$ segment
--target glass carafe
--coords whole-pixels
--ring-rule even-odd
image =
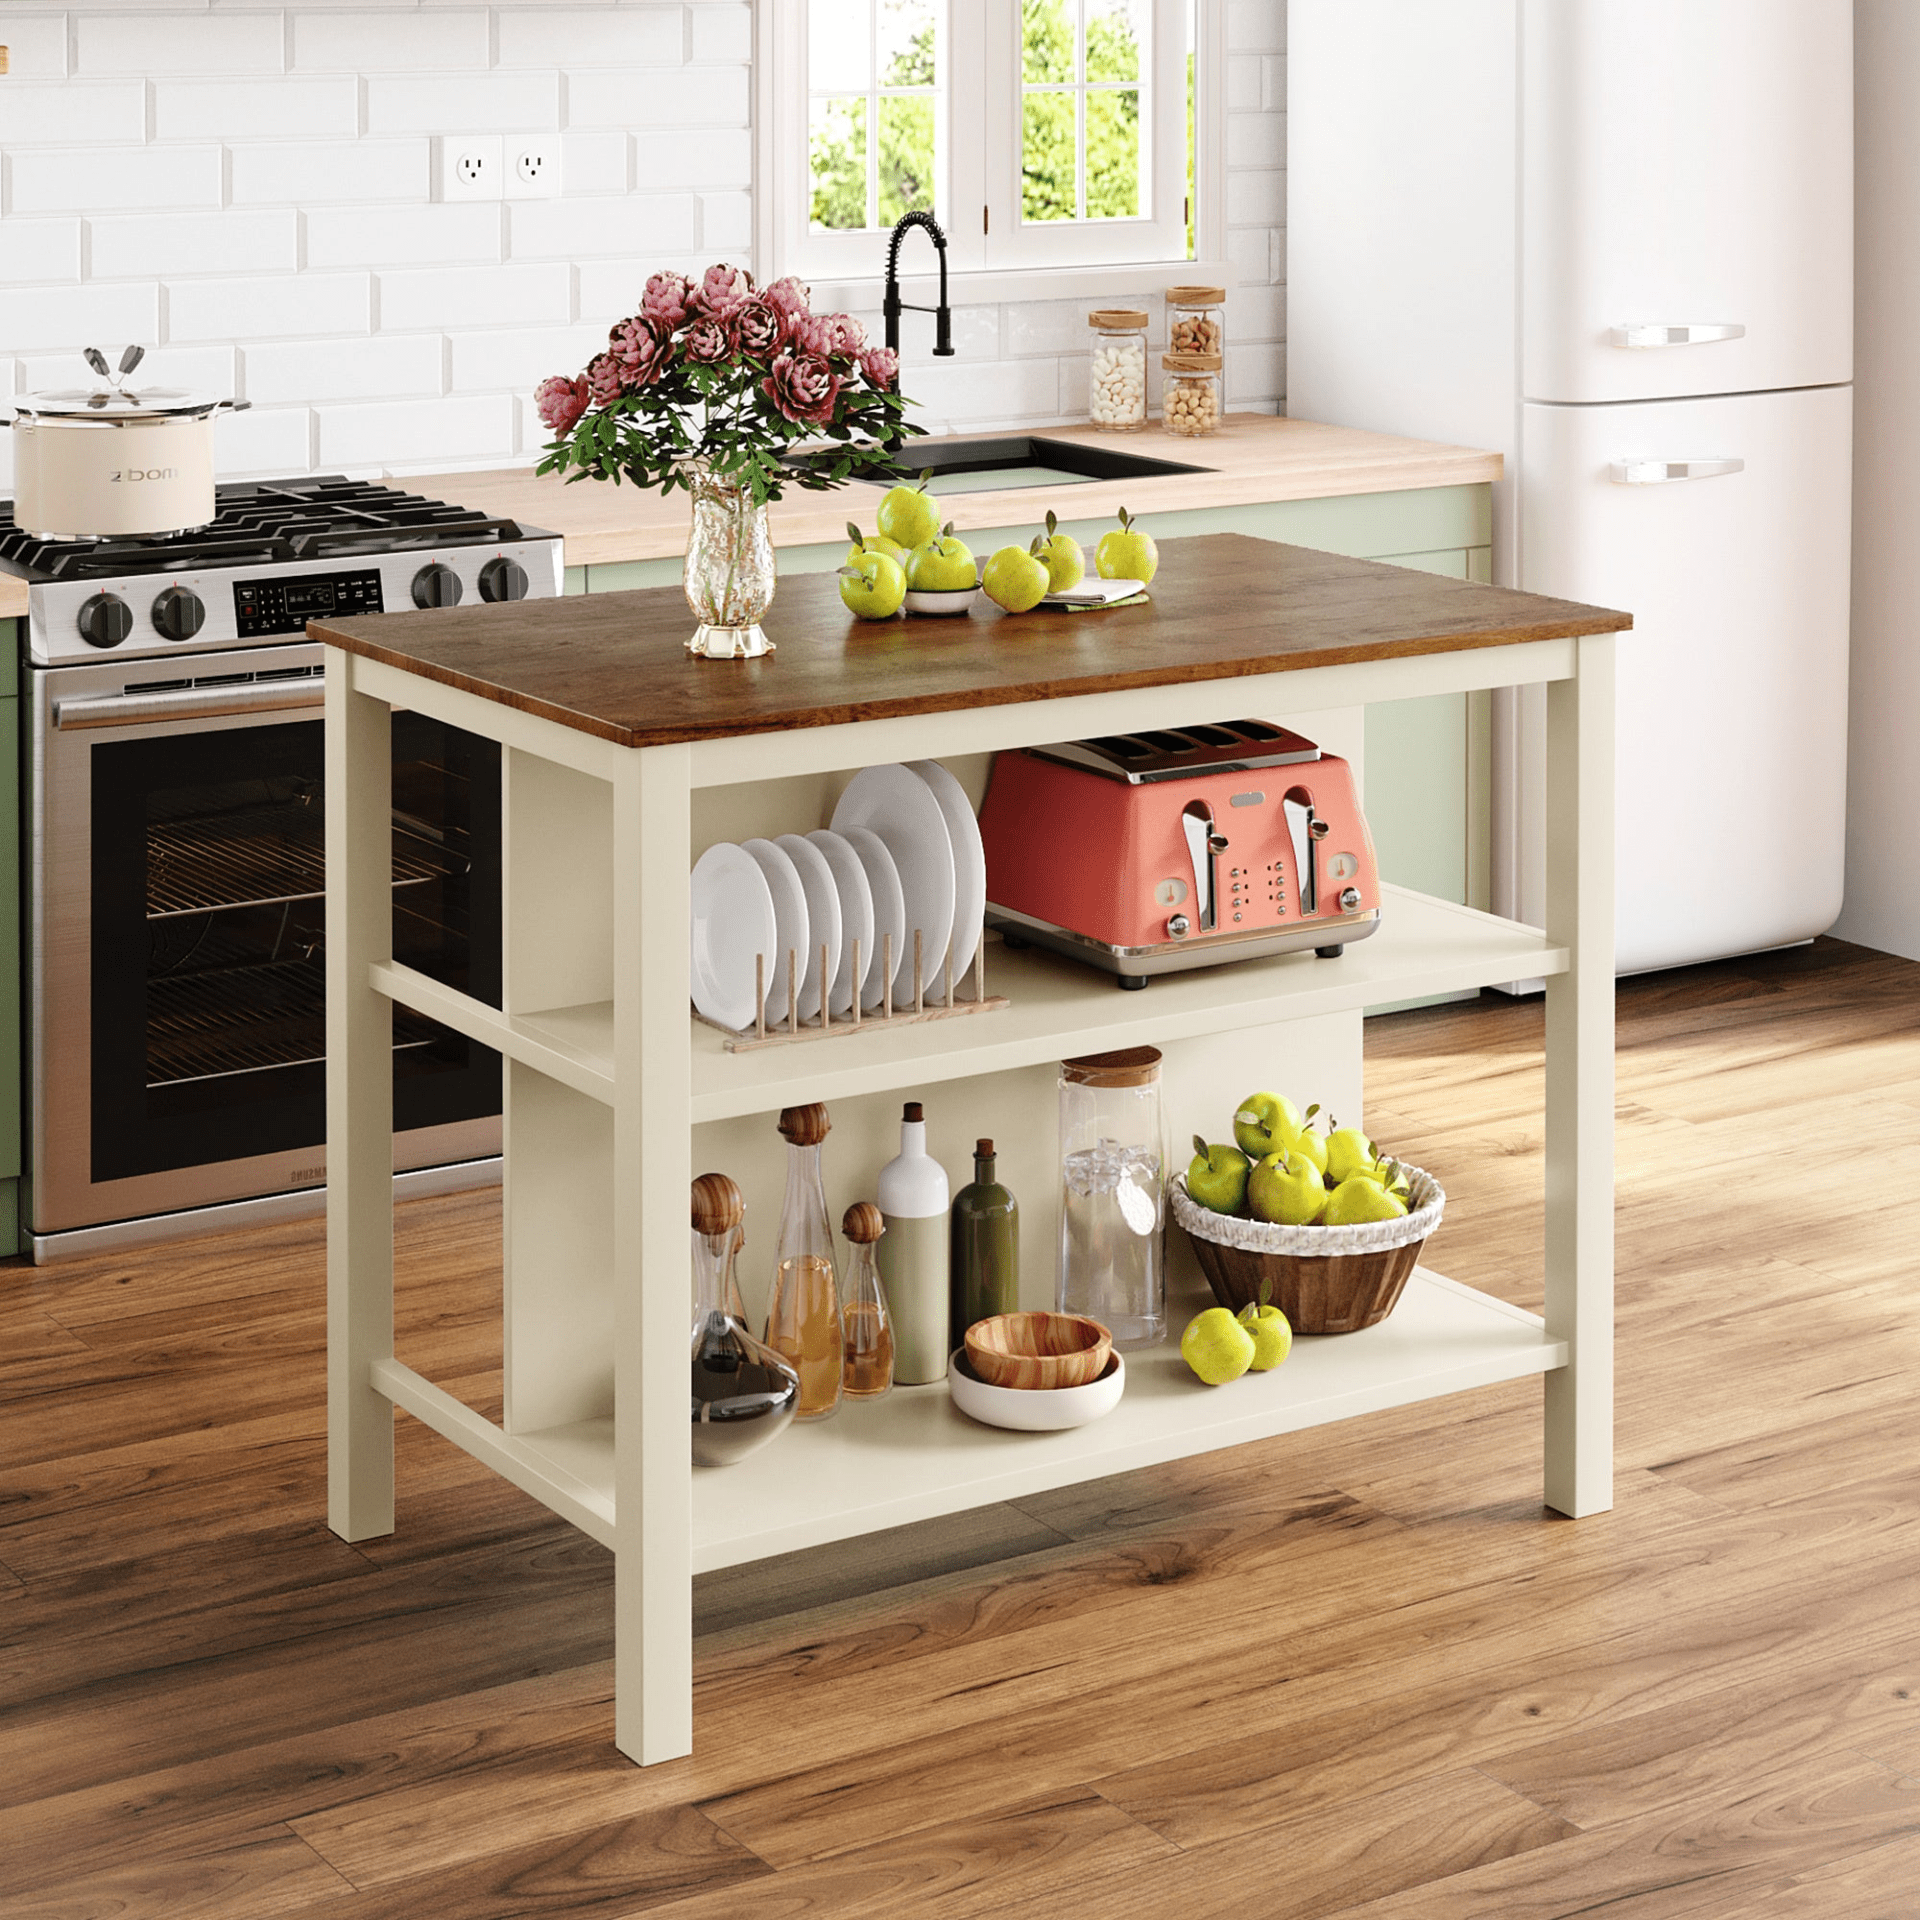
[[[1092,1317],[1109,1328],[1116,1348],[1135,1349],[1158,1344],[1166,1332],[1164,1249],[1166,1147],[1160,1093],[1160,1052],[1144,1047],[1064,1061],[1058,1082],[1062,1185],[1061,1232],[1056,1301],[1059,1311]]]
[[[706,1173],[694,1181],[692,1191],[693,1258],[697,1301],[691,1337],[692,1455],[697,1466],[724,1466],[741,1459],[775,1437],[793,1420],[799,1401],[799,1376],[776,1354],[751,1335],[740,1318],[726,1310],[725,1275],[735,1249],[741,1201],[737,1185],[724,1175]]]
[[[841,1402],[845,1353],[841,1301],[835,1273],[833,1238],[825,1204],[819,1150],[830,1126],[826,1106],[816,1103],[782,1111],[778,1128],[788,1143],[787,1184],[777,1244],[777,1264],[767,1324],[766,1343],[797,1371],[800,1381],[799,1420],[808,1421],[831,1417]]]
[[[843,1307],[844,1351],[843,1392],[848,1399],[875,1400],[889,1392],[894,1380],[895,1343],[892,1316],[877,1265],[875,1248],[886,1228],[878,1205],[860,1201],[847,1209],[841,1229],[849,1244]]]

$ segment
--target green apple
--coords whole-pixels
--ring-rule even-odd
[[[1372,1143],[1359,1128],[1335,1128],[1327,1138],[1326,1176],[1336,1185],[1357,1174],[1364,1173],[1376,1165],[1377,1159]]]
[[[909,556],[906,566],[906,577],[909,588],[932,591],[947,591],[973,588],[977,583],[975,560],[971,550],[955,536],[950,521],[945,528],[916,547]]]
[[[878,532],[910,551],[931,540],[940,524],[938,503],[926,490],[933,474],[931,469],[922,472],[917,487],[895,486],[883,498],[875,515]]]
[[[862,551],[879,551],[887,554],[904,568],[908,551],[897,542],[881,534],[863,535],[855,522],[848,522],[846,528],[851,541],[846,558],[846,564],[856,563]]]
[[[850,610],[861,618],[876,620],[890,618],[900,611],[906,594],[906,579],[900,565],[891,555],[875,550],[863,550],[857,558],[838,570],[841,597]]]
[[[1283,1362],[1290,1352],[1292,1337],[1290,1324],[1279,1309],[1270,1304],[1271,1282],[1263,1280],[1259,1302],[1248,1302],[1235,1317],[1253,1337],[1256,1350],[1250,1367],[1256,1371],[1270,1370]]]
[[[1329,1174],[1329,1155],[1327,1137],[1308,1124],[1304,1124],[1287,1144],[1289,1153],[1312,1161],[1324,1177]],[[1310,1109],[1308,1119],[1316,1109]]]
[[[1398,1194],[1388,1191],[1371,1178],[1357,1176],[1340,1183],[1328,1198],[1323,1219],[1325,1225],[1348,1225],[1404,1217],[1409,1209]]]
[[[1233,1145],[1207,1143],[1202,1136],[1194,1135],[1195,1157],[1186,1172],[1187,1193],[1198,1203],[1217,1213],[1228,1215],[1239,1213],[1245,1204],[1247,1181],[1251,1163],[1247,1155]]]
[[[1253,1363],[1257,1349],[1255,1339],[1227,1308],[1218,1306],[1205,1310],[1189,1323],[1180,1340],[1181,1356],[1200,1379],[1210,1386],[1225,1384],[1243,1375]]]
[[[1322,1175],[1311,1161],[1279,1151],[1260,1160],[1249,1174],[1248,1201],[1255,1218],[1275,1224],[1308,1225],[1318,1221],[1329,1198]]]
[[[1058,531],[1057,514],[1050,509],[1046,515],[1044,536],[1036,535],[1029,551],[1048,569],[1049,592],[1058,592],[1078,585],[1085,575],[1085,558],[1078,543],[1071,535]]]
[[[1258,1092],[1242,1100],[1233,1120],[1235,1141],[1242,1150],[1256,1160],[1289,1147],[1303,1128],[1301,1113],[1288,1098],[1268,1092]]]
[[[1103,535],[1096,548],[1096,569],[1102,579],[1136,579],[1149,584],[1157,569],[1157,549],[1151,535],[1134,531],[1135,523],[1125,508],[1119,510],[1119,528]]]
[[[987,562],[982,583],[987,597],[1007,612],[1020,614],[1036,606],[1049,590],[1048,567],[1025,548],[1010,545],[996,551]]]

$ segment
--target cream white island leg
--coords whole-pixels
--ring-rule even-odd
[[[1575,675],[1549,684],[1547,762],[1547,934],[1569,952],[1569,966],[1546,984],[1546,1112],[1545,1320],[1549,1331],[1569,1343],[1568,1365],[1545,1375],[1545,1496],[1548,1506],[1575,1518],[1612,1507],[1613,1395],[1614,865],[1614,637],[1602,634],[1577,640]]]
[[[684,743],[623,754],[614,785],[615,924],[614,1309],[616,1594],[615,1603],[616,1745],[631,1758],[646,1765],[692,1751],[691,1463],[687,1426],[692,1073],[689,1028],[689,752]]]

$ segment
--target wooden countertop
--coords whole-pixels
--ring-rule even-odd
[[[1051,508],[1063,521],[1109,518],[1123,505],[1136,514],[1490,482],[1501,476],[1501,455],[1264,414],[1234,414],[1212,436],[1185,440],[1151,426],[1138,434],[1117,436],[1079,427],[1029,429],[1035,436],[1126,451],[1207,468],[1204,473],[951,495],[942,503],[958,530],[1036,522]],[[685,493],[668,496],[592,480],[567,483],[525,470],[409,476],[393,484],[562,534],[568,566],[678,557],[686,548],[690,511]],[[840,541],[850,518],[870,529],[883,489],[862,483],[823,493],[792,492],[769,510],[777,547]]]
[[[26,617],[28,610],[28,583],[14,575],[0,575],[0,620]]]
[[[1630,628],[1628,614],[1227,533],[1162,542],[1151,603],[1084,613],[1044,610],[1007,617],[982,599],[973,617],[860,622],[844,610],[833,573],[783,579],[764,623],[778,651],[747,663],[698,660],[683,651],[693,620],[678,587],[387,615],[308,628],[326,643],[632,748],[1528,642]]]

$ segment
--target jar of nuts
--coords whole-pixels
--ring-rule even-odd
[[[1138,431],[1146,425],[1146,330],[1150,320],[1146,311],[1127,309],[1094,310],[1088,317],[1095,334],[1090,369],[1089,414],[1091,426],[1108,431]]]
[[[1223,288],[1203,286],[1178,286],[1167,289],[1168,327],[1167,351],[1178,353],[1224,354],[1223,306],[1225,293]]]
[[[1167,432],[1185,436],[1199,436],[1215,432],[1222,418],[1222,358],[1219,354],[1170,352],[1162,356],[1162,425]]]

